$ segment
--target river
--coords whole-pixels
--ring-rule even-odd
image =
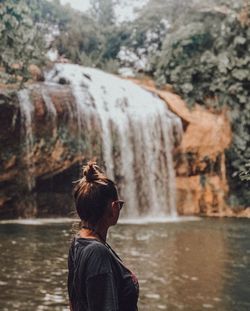
[[[139,310],[143,311],[168,310],[179,310],[194,311],[205,310],[228,311],[250,311],[250,231],[249,220],[243,219],[192,219],[183,219],[158,223],[121,223],[111,229],[109,236],[109,242],[139,278],[140,290]],[[55,223],[45,220],[14,222],[0,222],[0,310],[5,311],[40,311],[44,310],[55,311],[61,311],[68,310],[66,285],[67,271],[67,256],[69,241],[71,237],[70,229],[72,225],[70,221],[59,220]]]

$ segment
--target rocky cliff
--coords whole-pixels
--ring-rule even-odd
[[[187,104],[177,95],[171,92],[171,87],[166,90],[158,90],[151,81],[146,81],[142,82],[134,80],[135,82],[140,84],[163,99],[171,110],[181,118],[183,125],[184,132],[181,144],[176,148],[174,153],[176,176],[177,198],[177,208],[180,215],[200,215],[217,216],[233,215],[233,213],[227,206],[226,201],[228,194],[228,187],[226,178],[225,151],[231,143],[232,135],[229,121],[226,115],[226,111],[219,114],[213,113],[196,104],[192,110],[188,109]]]
[[[0,140],[1,150],[1,154],[0,181],[1,185],[0,200],[0,217],[2,218],[42,216],[48,214],[57,214],[57,209],[63,214],[69,212],[68,198],[66,202],[62,191],[59,200],[54,201],[53,208],[48,209],[51,205],[49,193],[46,193],[46,198],[44,203],[43,193],[43,189],[46,189],[46,182],[53,183],[54,190],[65,187],[65,183],[60,178],[60,171],[65,173],[68,169],[76,175],[76,168],[88,153],[81,155],[77,152],[77,146],[74,141],[77,136],[77,125],[72,115],[74,99],[68,86],[63,86],[49,87],[43,88],[43,84],[32,85],[30,90],[22,91],[21,95],[24,101],[24,109],[29,106],[29,101],[31,101],[33,106],[32,115],[32,120],[22,120],[29,117],[24,112],[21,116],[21,109],[17,91],[2,91],[0,97],[0,112],[1,136]],[[47,104],[43,98],[50,98],[50,94],[53,101],[53,105],[56,111],[56,119],[54,114],[47,109],[48,101]],[[39,205],[44,207],[37,211],[37,200]],[[34,183],[36,183],[36,191],[34,191]],[[56,181],[52,181],[55,175]],[[64,202],[58,205],[59,201]],[[38,212],[43,211],[41,215]],[[68,126],[63,126],[67,123]]]

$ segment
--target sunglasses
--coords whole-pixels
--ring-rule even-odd
[[[117,200],[112,203],[118,204],[116,205],[120,208],[118,209],[121,210],[125,202],[122,200]]]

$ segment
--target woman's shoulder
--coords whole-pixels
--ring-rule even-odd
[[[76,244],[78,244],[78,253],[81,265],[87,272],[88,275],[87,278],[101,274],[112,273],[113,271],[113,259],[109,249],[105,245],[99,241],[94,239],[86,239],[80,238],[76,240]]]
[[[76,238],[75,241],[75,246],[77,246],[83,250],[86,255],[93,255],[98,256],[96,255],[103,256],[110,256],[110,252],[109,250],[103,243],[96,239]]]

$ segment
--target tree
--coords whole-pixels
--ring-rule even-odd
[[[3,83],[14,83],[20,80],[21,84],[29,78],[28,66],[32,63],[40,62],[42,59],[41,37],[40,39],[37,34],[31,18],[29,9],[23,0],[18,1],[10,0],[8,1],[0,1],[0,18],[1,22],[0,27],[0,65],[3,69],[0,78]]]
[[[112,0],[91,0],[91,17],[82,15],[77,18],[79,19],[74,18],[68,25],[68,29],[65,33],[61,35],[58,41],[59,52],[60,54],[64,50],[63,54],[78,63],[85,65],[90,65],[104,69],[113,68],[117,65],[115,59],[120,49],[121,44],[127,35],[126,30],[121,29],[119,26],[115,25],[114,4]],[[65,44],[65,40],[71,42],[71,47],[67,44]]]
[[[115,21],[114,8],[114,4],[112,0],[91,0],[91,5],[92,9],[91,9],[94,19],[98,22],[100,26],[108,27],[109,26],[114,25]]]
[[[59,0],[48,1],[46,0],[24,0],[24,1],[30,9],[32,19],[35,24],[37,23],[45,25],[46,24],[51,26],[56,25],[62,32],[66,29],[68,24],[71,22],[75,15],[80,15],[73,10],[71,8],[69,4],[65,5],[66,6],[61,5]]]
[[[98,25],[90,18],[86,16],[79,15],[74,17],[66,26],[65,31],[61,32],[55,42],[59,55],[63,55],[70,60],[75,63],[90,66],[95,64],[99,58],[102,51],[102,47],[104,43],[104,39],[100,32]]]
[[[199,17],[183,26],[178,30],[167,36],[164,44],[160,61],[157,65],[156,77],[160,83],[169,83],[173,85],[176,91],[184,97],[190,105],[197,102],[211,109],[219,110],[224,106],[229,107],[233,133],[233,144],[226,154],[227,168],[231,192],[236,194],[238,200],[237,204],[248,205],[250,201],[250,191],[247,183],[243,185],[237,173],[245,170],[250,158],[250,104],[249,100],[250,94],[250,59],[249,55],[250,43],[250,5],[247,5],[239,12],[221,8],[210,9],[201,12]]]

